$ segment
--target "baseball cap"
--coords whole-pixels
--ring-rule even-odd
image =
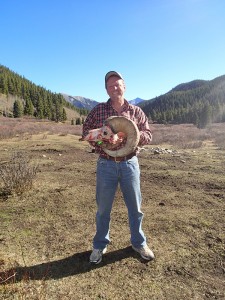
[[[105,76],[105,86],[106,88],[106,84],[108,80],[111,76],[116,76],[120,78],[121,79],[123,79],[122,75],[119,73],[115,71],[109,71]]]

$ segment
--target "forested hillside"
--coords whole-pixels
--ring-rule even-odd
[[[224,75],[209,81],[201,80],[196,80],[186,83],[180,84],[167,93],[153,99],[144,101],[138,104],[144,111],[151,121],[158,123],[168,123],[173,124],[190,123],[194,124],[200,128],[206,127],[208,123],[219,122],[225,122],[225,75]],[[22,76],[8,69],[7,67],[0,65],[0,115],[11,116],[15,117],[30,116],[42,119],[47,119],[59,122],[67,120],[67,112],[72,110],[77,112],[80,116],[84,116],[88,113],[87,109],[75,107],[72,103],[66,101],[62,94],[52,92],[44,88],[33,83]],[[11,105],[1,105],[2,102],[10,104]],[[13,103],[9,102],[13,99]],[[79,120],[84,119],[79,117]]]
[[[199,80],[195,80],[188,83],[181,84],[165,94],[150,100],[140,103],[139,105],[153,122],[162,123],[180,124],[181,123],[191,123],[196,125],[200,128],[204,128],[208,124],[214,122],[225,122],[225,74],[210,81]]]
[[[7,112],[4,108],[0,110],[0,114],[16,117],[22,117],[23,115],[36,117],[40,119],[44,119],[43,118],[55,121],[64,121],[67,119],[66,108],[77,111],[81,115],[87,114],[87,111],[84,109],[80,109],[76,108],[71,104],[66,101],[62,95],[58,93],[54,93],[42,87],[35,84],[23,77],[5,67],[0,64],[0,95],[6,95],[6,97],[15,96],[15,101],[13,105],[13,108],[9,108]]]

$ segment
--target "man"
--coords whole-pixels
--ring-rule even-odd
[[[140,171],[137,156],[138,149],[133,153],[125,157],[111,157],[104,152],[100,143],[90,142],[95,148],[95,152],[100,154],[97,162],[96,183],[96,200],[97,204],[96,223],[96,233],[93,240],[93,250],[90,256],[90,262],[97,264],[101,262],[102,256],[106,251],[110,240],[109,238],[110,216],[115,194],[119,183],[128,212],[132,248],[141,255],[142,259],[149,260],[154,259],[154,255],[147,245],[146,238],[142,229],[142,224],[143,214],[141,211],[141,204],[142,198],[140,188]],[[140,132],[140,136],[139,145],[142,146],[150,143],[152,136],[148,123],[148,119],[142,110],[138,107],[130,104],[125,100],[124,95],[126,89],[124,80],[119,72],[111,71],[105,75],[105,87],[110,99],[105,103],[100,103],[94,107],[87,117],[83,126],[83,138],[87,135],[89,130],[102,127],[105,120],[111,116],[123,116],[128,118],[135,122]],[[118,148],[123,147],[123,141],[119,140]]]

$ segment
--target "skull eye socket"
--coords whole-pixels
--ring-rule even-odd
[[[103,135],[107,135],[107,132],[105,131],[104,130]]]

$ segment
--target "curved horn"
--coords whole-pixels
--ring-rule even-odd
[[[106,153],[110,156],[115,157],[121,157],[126,156],[131,153],[134,152],[139,142],[140,134],[139,130],[137,126],[132,120],[122,116],[112,116],[108,118],[107,118],[104,124],[110,126],[113,132],[115,133],[122,132],[125,134],[126,138],[126,143],[123,148],[116,150],[109,150],[110,146],[105,145],[103,150]]]

